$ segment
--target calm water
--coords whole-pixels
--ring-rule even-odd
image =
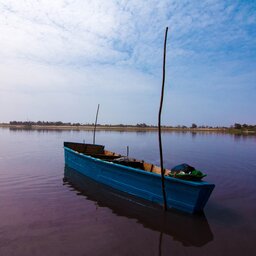
[[[256,255],[255,239],[256,231],[256,137],[209,134],[175,133],[163,133],[165,166],[170,168],[175,165],[186,162],[207,173],[206,180],[217,184],[202,216],[192,216],[173,211],[165,214],[157,208],[149,205],[144,206],[123,195],[115,193],[86,179],[64,167],[63,141],[92,142],[92,132],[72,131],[18,131],[0,128],[0,255],[149,255]],[[125,154],[127,144],[130,148],[130,156],[159,164],[157,133],[98,132],[96,139],[97,144],[105,144],[107,149]],[[63,181],[64,176],[68,178],[69,182]]]

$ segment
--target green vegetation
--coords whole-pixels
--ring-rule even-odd
[[[10,121],[9,124],[12,125],[16,126],[18,125],[33,126],[31,125],[47,126],[64,126],[77,125],[77,124],[71,124],[70,122],[68,123],[64,123],[60,121],[53,122],[43,121],[39,121],[35,122],[31,121]],[[78,126],[79,125],[81,124],[78,124]]]
[[[229,127],[221,126],[215,126],[199,125],[192,123],[190,127],[183,125],[172,126],[168,125],[162,125],[162,130],[167,131],[180,131],[184,132],[188,131],[199,132],[214,132],[225,133],[238,134],[236,135],[243,134],[256,134],[256,125],[244,124],[235,123]],[[76,123],[57,121],[53,122],[45,121],[36,121],[38,122],[30,121],[10,121],[8,124],[2,122],[1,127],[9,127],[15,129],[93,129],[95,123],[80,124],[82,123]],[[135,125],[119,124],[98,124],[96,129],[107,130],[118,130],[122,131],[129,130],[148,131],[157,129],[157,125],[148,125],[145,123],[139,123]]]
[[[194,128],[192,129],[197,128],[197,126],[194,122],[191,126],[191,128]]]
[[[229,128],[229,132],[232,133],[236,134],[247,133],[256,133],[256,125],[252,125],[244,124],[235,123],[234,125]]]

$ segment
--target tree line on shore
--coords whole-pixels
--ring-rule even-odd
[[[64,122],[58,121],[54,122],[50,121],[52,122],[46,121],[36,121],[38,122],[30,121],[10,121],[9,124],[11,125],[15,125],[13,126],[17,125],[30,126],[34,125],[43,126],[77,126],[82,125],[79,123]]]
[[[186,129],[227,129],[246,130],[256,130],[256,125],[245,124],[235,123],[235,124],[228,127],[222,126],[218,126],[198,125],[192,122],[191,126],[180,125],[174,126],[167,125],[162,125],[163,128],[167,128]],[[30,126],[36,125],[41,126],[94,126],[94,123],[80,124],[82,123],[76,123],[57,121],[56,122],[50,121],[36,121],[38,122],[30,121],[10,121],[9,124],[13,126],[18,126],[20,125],[29,127]],[[119,124],[98,124],[98,126],[113,127],[118,127],[122,128],[128,127],[149,128],[154,128],[158,126],[154,125],[148,125],[145,123],[139,123],[135,125]]]

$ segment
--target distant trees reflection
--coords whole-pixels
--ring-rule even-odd
[[[237,131],[256,131],[256,125],[245,124],[235,123],[232,125],[228,127],[222,126],[218,126],[198,125],[194,123],[193,122],[190,127],[183,125],[172,126],[168,125],[162,125],[163,128],[177,129],[181,129],[186,130],[191,129],[195,130],[200,129],[216,129],[225,130],[225,129]],[[95,124],[93,123],[82,124],[80,123],[76,123],[57,121],[36,121],[38,122],[32,121],[11,121],[10,120],[9,125],[16,126],[22,126],[31,127],[35,125],[40,126],[92,126]],[[98,126],[107,127],[118,127],[123,128],[127,127],[148,128],[155,128],[158,126],[154,125],[148,125],[145,123],[137,123],[136,125],[118,124],[98,124]]]

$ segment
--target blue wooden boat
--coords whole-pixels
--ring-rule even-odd
[[[76,170],[88,177],[98,182],[111,187],[115,189],[152,202],[162,205],[163,201],[161,183],[161,171],[160,167],[154,165],[140,160],[132,159],[110,151],[105,150],[103,145],[86,144],[69,142],[64,142],[65,162],[67,166]],[[165,186],[167,198],[167,204],[168,208],[173,208],[190,213],[202,212],[208,200],[215,185],[204,181],[190,181],[168,176],[170,170],[165,169]]]

